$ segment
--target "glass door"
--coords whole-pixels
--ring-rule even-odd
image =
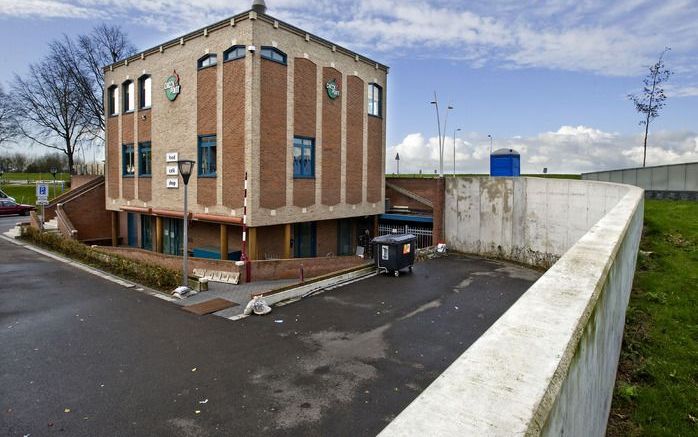
[[[163,218],[163,252],[166,254],[180,256],[182,253],[182,244],[183,224],[182,220],[170,218]]]
[[[298,223],[294,224],[294,257],[299,258],[316,257],[316,224],[313,222],[305,222],[303,223]]]

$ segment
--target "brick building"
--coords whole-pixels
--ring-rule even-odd
[[[241,251],[245,173],[248,180],[247,200],[248,258],[253,259],[304,257],[353,254],[359,236],[367,229],[373,232],[377,215],[384,213],[385,122],[386,66],[267,15],[263,2],[257,0],[252,9],[148,50],[105,68],[106,148],[106,208],[111,211],[113,241],[170,254],[181,254],[183,187],[176,169],[176,159],[193,159],[197,164],[189,184],[190,224],[190,247],[198,253],[236,259]]]

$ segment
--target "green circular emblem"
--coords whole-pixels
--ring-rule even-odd
[[[335,99],[340,96],[340,90],[334,78],[326,83],[326,87],[327,93],[329,98],[334,100]]]
[[[167,78],[164,84],[164,89],[166,96],[170,101],[174,101],[177,97],[180,92],[181,88],[179,81],[179,77],[175,70],[173,74]]]

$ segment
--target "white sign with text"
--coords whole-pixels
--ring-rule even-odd
[[[166,174],[169,176],[177,176],[178,174],[178,166],[176,165],[168,165],[166,168]]]
[[[166,162],[177,162],[178,160],[178,152],[170,152],[166,153]]]
[[[179,179],[177,178],[168,178],[166,181],[166,188],[170,189],[171,188],[178,188],[179,184]]]

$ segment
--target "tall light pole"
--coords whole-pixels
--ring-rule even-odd
[[[456,172],[456,133],[462,129],[458,128],[454,130],[453,145],[453,175],[455,178]]]
[[[492,151],[493,145],[493,138],[491,134],[488,134],[488,138],[490,139],[490,154],[491,156],[493,149]]]
[[[191,160],[181,160],[177,161],[179,172],[182,177],[184,185],[184,195],[183,236],[184,240],[183,245],[183,274],[182,287],[177,289],[177,293],[181,296],[185,295],[191,291],[188,284],[188,183],[194,167],[195,161]]]
[[[399,164],[400,160],[399,153],[396,153],[395,160],[396,160],[397,168],[397,175],[399,175]]]
[[[435,106],[438,132],[439,152],[440,166],[442,169],[443,163],[443,152],[442,139],[440,123],[440,116],[439,112],[438,99],[435,91],[434,94],[434,100],[430,103]]]
[[[449,111],[454,109],[452,105],[448,105],[446,109],[445,119],[444,124],[443,135],[441,155],[440,170],[439,168],[440,174],[442,178],[444,175],[443,160],[445,152],[445,140],[447,133],[447,122]]]
[[[4,167],[0,165],[0,189],[2,184],[3,180],[4,172]]]

